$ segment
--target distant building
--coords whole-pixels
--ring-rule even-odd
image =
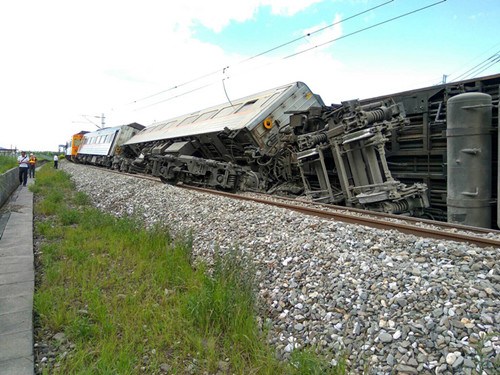
[[[0,147],[0,155],[7,156],[15,156],[17,152],[17,148],[12,149],[8,149],[6,148]]]

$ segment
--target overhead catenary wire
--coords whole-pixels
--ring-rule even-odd
[[[330,40],[298,52],[283,57],[278,60],[285,60],[311,51],[315,49],[334,42],[338,40],[346,38],[388,23],[438,5],[447,1],[448,0],[440,0],[429,5],[419,8],[413,10],[391,18],[383,21],[347,34]],[[216,84],[220,81],[217,80],[177,95],[173,96],[167,98],[148,105],[135,109],[140,110],[160,104],[180,97]],[[261,67],[253,67],[249,70],[254,70]],[[274,62],[264,64],[266,67]],[[223,72],[230,67],[228,66],[223,69]],[[378,5],[377,7],[384,5],[385,3]],[[268,50],[269,52],[276,49]],[[251,58],[244,60],[247,61],[251,59]],[[192,80],[189,82],[193,82],[196,80]],[[353,16],[349,18],[355,17]],[[284,44],[280,46],[286,45]],[[220,71],[218,71],[219,75]]]
[[[209,83],[195,88],[191,90],[178,94],[156,102],[146,105],[136,109],[136,111],[140,110],[160,104],[169,101],[183,96],[200,90],[218,83],[218,81],[214,81],[214,82]]]
[[[495,65],[495,64],[500,62],[500,54],[497,58],[488,65],[481,70],[479,71],[474,72],[473,76],[470,78],[476,77],[480,75],[486,70],[490,68],[491,66]]]
[[[360,16],[376,9],[384,6],[395,1],[396,0],[389,0],[385,2],[343,19],[308,33],[302,36],[289,41],[240,61],[233,65],[234,66],[240,65],[289,45],[315,34],[342,23]],[[220,74],[221,68],[217,70],[207,73],[182,83],[178,84],[166,89],[144,97],[134,100],[128,104],[134,104],[151,98],[182,87],[198,81],[211,76]],[[222,69],[223,72],[230,67],[227,66]]]
[[[480,58],[487,54],[488,54],[493,50],[497,48],[500,44],[500,42],[497,42],[492,46],[482,52],[478,55],[475,56],[471,59],[467,61],[460,67],[455,71],[446,75],[449,77],[454,77],[464,68],[469,66]],[[452,78],[452,81],[456,80],[456,78]]]
[[[458,80],[463,79],[471,78],[481,73],[500,61],[500,50],[499,50],[492,55],[487,58],[465,72],[458,76],[454,78],[454,81]]]
[[[373,7],[368,9],[364,11],[353,15],[344,19],[340,20],[321,28],[294,39],[290,41],[277,46],[258,54],[244,60],[239,63],[243,63],[264,55],[268,53],[289,45],[301,40],[309,37],[317,33],[342,23],[359,16],[386,5],[394,1],[395,0],[390,0],[386,2]]]
[[[282,59],[290,58],[310,51],[317,48],[321,47],[339,40],[371,29],[393,21],[407,16],[421,11],[437,5],[447,1],[448,0],[443,0],[436,2],[427,6],[419,8],[409,12],[400,15],[372,25],[341,36],[319,44],[314,46],[298,52],[287,56]]]

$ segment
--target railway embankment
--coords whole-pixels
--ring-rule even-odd
[[[82,373],[205,374],[285,374],[324,373],[334,375],[344,374],[342,357],[336,367],[311,353],[305,353],[291,365],[277,360],[267,343],[256,316],[253,269],[248,272],[246,259],[236,252],[220,257],[210,272],[200,262],[193,267],[189,238],[173,238],[163,225],[146,230],[141,222],[129,217],[117,218],[93,208],[87,195],[75,190],[67,174],[44,167],[31,189],[35,195],[34,216],[34,249],[36,270],[34,304],[35,374],[57,373],[66,374]],[[28,371],[8,371],[4,374],[28,373]]]
[[[425,374],[450,374],[497,373],[500,365],[500,250],[495,247],[480,248],[471,244],[421,237],[392,230],[383,230],[307,216],[284,209],[203,194],[128,176],[123,176],[76,165],[66,165],[65,169],[71,174],[78,190],[87,193],[96,207],[120,217],[137,216],[150,226],[160,223],[171,228],[173,233],[193,231],[193,256],[208,262],[218,251],[227,252],[235,248],[250,255],[257,269],[260,316],[269,331],[269,342],[280,359],[287,360],[297,350],[308,346],[327,356],[332,353],[348,353],[348,364],[354,372]]]

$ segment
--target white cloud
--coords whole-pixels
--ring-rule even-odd
[[[270,5],[273,14],[291,16],[309,7],[314,4],[321,2],[323,0],[263,0],[262,3],[264,5]]]
[[[225,89],[230,100],[298,80],[304,81],[315,92],[321,95],[327,104],[357,97],[379,95],[400,90],[404,81],[408,89],[418,87],[423,74],[416,74],[390,57],[383,61],[375,58],[368,64],[364,61],[348,66],[337,52],[336,42],[287,59],[282,59],[291,51],[280,50],[276,57],[265,55],[244,64],[237,64],[251,56],[228,53],[218,46],[197,40],[192,30],[199,24],[218,33],[232,22],[243,22],[256,16],[259,7],[268,7],[273,14],[292,15],[321,0],[213,0],[185,0],[181,2],[158,0],[108,0],[104,1],[27,0],[1,2],[0,10],[0,47],[2,54],[0,61],[0,112],[3,124],[0,128],[0,147],[13,146],[29,149],[54,149],[72,134],[83,129],[92,130],[93,124],[81,124],[82,115],[105,115],[109,126],[137,121],[145,125],[227,101]],[[306,38],[292,48],[300,51],[342,36],[343,30],[340,24]],[[441,77],[440,65],[426,67],[429,76]],[[167,90],[207,74],[214,73],[175,89]],[[304,31],[306,34],[326,25],[326,23]],[[337,14],[331,23],[341,20]],[[224,66],[231,66],[224,75]],[[162,91],[149,99],[140,100]],[[397,43],[392,40],[380,43]],[[380,74],[384,70],[391,73]]]

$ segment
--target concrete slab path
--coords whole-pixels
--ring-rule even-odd
[[[2,218],[0,222],[0,375],[34,375],[33,332],[33,304],[34,280],[33,229],[33,195],[28,188],[20,186],[14,193],[2,209]],[[30,178],[29,183],[34,182]]]

